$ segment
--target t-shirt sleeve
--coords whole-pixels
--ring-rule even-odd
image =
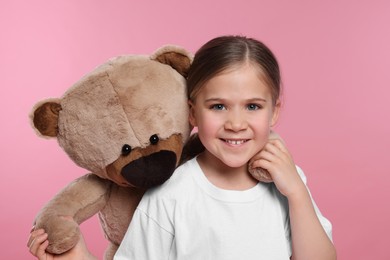
[[[173,234],[166,230],[139,208],[134,212],[133,218],[122,242],[114,257],[115,260],[123,260],[127,259],[138,260],[146,260],[144,259],[155,260],[168,259],[174,236]]]

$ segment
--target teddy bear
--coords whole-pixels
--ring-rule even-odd
[[[77,165],[87,170],[86,174],[69,183],[44,206],[37,215],[34,221],[35,229],[44,228],[48,235],[49,245],[47,252],[60,254],[70,249],[78,242],[80,235],[79,224],[97,214],[105,237],[110,242],[105,253],[105,259],[112,259],[126,231],[135,210],[145,191],[150,188],[163,183],[170,177],[179,162],[184,144],[190,135],[191,128],[188,122],[188,108],[186,90],[186,77],[193,56],[183,48],[173,45],[165,45],[157,50],[151,55],[125,55],[112,58],[87,74],[66,91],[61,98],[46,99],[37,103],[34,107],[30,116],[33,127],[41,137],[55,138],[66,153]]]

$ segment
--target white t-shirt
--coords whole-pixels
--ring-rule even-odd
[[[119,260],[129,259],[142,260],[187,259],[196,260],[263,259],[269,260],[290,259],[291,253],[291,236],[289,220],[287,199],[278,191],[274,184],[259,183],[249,190],[241,191],[223,190],[210,183],[202,171],[195,157],[179,167],[168,181],[159,187],[149,190],[143,197],[134,215],[130,225],[114,259]],[[314,202],[313,203],[320,221],[328,235],[331,239],[331,223],[323,217]],[[305,183],[307,182],[301,169],[297,167],[299,173]]]

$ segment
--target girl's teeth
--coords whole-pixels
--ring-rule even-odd
[[[246,141],[244,140],[225,140],[227,143],[235,145],[239,145],[244,143]]]

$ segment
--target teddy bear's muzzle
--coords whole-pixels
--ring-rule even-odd
[[[166,150],[161,150],[161,151],[145,156],[131,162],[122,168],[121,174],[130,184],[135,186],[135,187],[147,189],[161,184],[168,180],[173,173],[176,167],[176,162],[177,160],[176,155],[174,152]]]

